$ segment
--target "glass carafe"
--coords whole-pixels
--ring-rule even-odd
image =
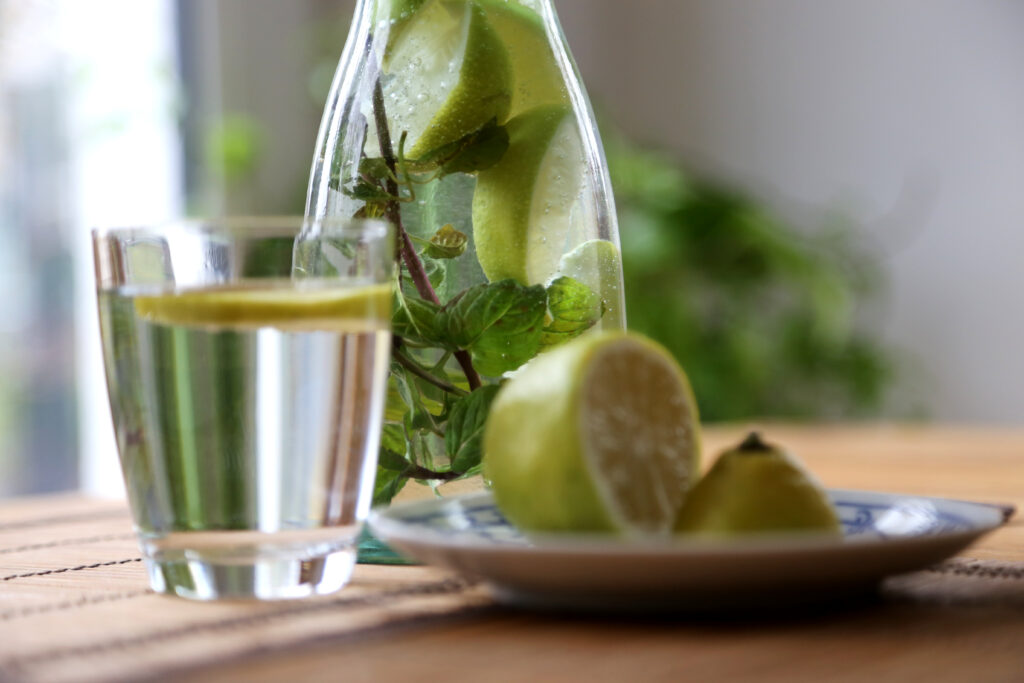
[[[386,422],[375,491],[375,502],[465,488],[453,482],[472,478],[480,487],[480,434],[498,384],[543,350],[594,330],[623,328],[625,321],[616,216],[602,148],[589,103],[550,0],[359,0],[321,123],[305,209],[310,217],[384,217],[397,226],[400,273],[395,289],[394,345]],[[529,425],[524,425],[522,438],[529,439]]]

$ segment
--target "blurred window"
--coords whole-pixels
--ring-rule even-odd
[[[181,214],[182,195],[174,3],[168,0],[0,0],[0,496],[84,487],[93,491],[116,491],[119,481],[100,356],[88,230],[94,226],[163,221]]]

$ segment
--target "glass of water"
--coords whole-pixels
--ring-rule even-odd
[[[106,376],[123,475],[151,586],[155,591],[203,600],[226,598],[295,598],[335,591],[348,582],[355,560],[355,545],[370,504],[383,414],[389,356],[394,247],[389,225],[376,221],[269,218],[182,223],[165,227],[95,230],[93,240]]]

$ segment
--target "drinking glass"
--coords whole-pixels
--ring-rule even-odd
[[[294,598],[337,591],[349,580],[355,560],[355,544],[372,498],[388,370],[394,248],[390,226],[376,221],[270,218],[188,222],[162,227],[94,230],[93,241],[106,377],[124,481],[151,586],[155,591],[203,600],[226,598]]]

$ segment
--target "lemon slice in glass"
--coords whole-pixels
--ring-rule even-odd
[[[507,116],[511,99],[511,75],[507,51],[479,5],[465,0],[430,0],[414,10],[395,31],[385,53],[382,78],[384,102],[390,125],[389,132],[396,150],[402,133],[407,133],[405,152],[408,158],[414,159],[477,130],[493,119],[503,121]],[[369,125],[365,147],[372,157],[379,151],[375,125]],[[373,122],[373,111],[365,111],[368,121]]]
[[[169,325],[239,328],[270,327],[292,330],[379,330],[388,323],[391,314],[392,292],[390,283],[352,287],[318,288],[296,287],[292,282],[273,287],[260,283],[252,286],[202,289],[148,296],[137,296],[134,300],[136,314],[147,321]]]
[[[620,332],[587,335],[537,357],[503,387],[493,402],[484,435],[484,477],[490,480],[498,507],[512,523],[528,531],[605,531],[632,534],[669,534],[692,482],[698,478],[700,448],[698,411],[686,375],[665,349],[640,335]]]
[[[570,108],[559,105],[546,105],[531,110],[511,120],[507,125],[510,142],[508,150],[498,164],[479,173],[473,199],[472,216],[477,256],[484,273],[492,281],[511,278],[527,285],[547,283],[557,271],[562,255],[584,241],[587,226],[595,223],[585,203],[577,200],[584,195],[588,180],[578,128]]]

